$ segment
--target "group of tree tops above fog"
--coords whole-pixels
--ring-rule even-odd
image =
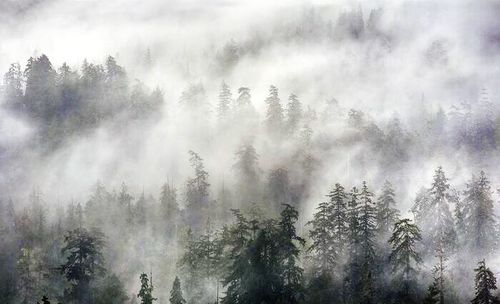
[[[158,109],[163,103],[163,92],[158,88],[152,91],[139,81],[130,84],[125,70],[110,56],[103,65],[84,62],[79,72],[64,64],[56,70],[45,54],[28,60],[24,69],[17,63],[11,65],[3,80],[3,107],[30,120],[37,126],[39,143],[53,147],[61,143],[67,136],[97,127],[101,123],[121,116],[123,124],[134,118],[146,118],[159,113]],[[275,86],[270,86],[265,102],[264,130],[267,135],[297,133],[307,136],[313,132],[321,132],[321,127],[333,121],[342,121],[361,132],[355,139],[366,141],[374,149],[383,149],[386,154],[391,154],[393,159],[404,160],[413,146],[432,150],[447,146],[456,148],[464,146],[474,152],[494,149],[500,139],[499,125],[500,119],[485,89],[476,100],[461,103],[445,111],[441,109],[434,113],[422,111],[417,118],[417,123],[406,121],[406,127],[396,118],[389,123],[375,121],[358,109],[343,110],[334,98],[318,108],[313,108],[311,103],[305,108],[296,94],[290,94],[286,102],[282,101]],[[202,114],[197,116],[187,116],[187,119],[206,121],[205,130],[210,124],[210,115],[226,129],[235,129],[242,137],[260,123],[259,115],[253,106],[250,88],[241,87],[235,92],[223,81],[213,110],[202,84],[190,84],[179,96],[179,102],[187,112]],[[322,135],[328,137],[338,136],[338,131]]]
[[[366,182],[349,190],[337,183],[318,206],[307,225],[298,227],[299,212],[293,204],[274,200],[271,195],[267,201],[251,204],[251,200],[240,205],[229,196],[222,195],[218,200],[211,200],[207,173],[199,156],[193,152],[191,157],[196,176],[185,181],[184,209],[179,208],[175,188],[167,184],[162,187],[159,202],[142,194],[136,202],[124,184],[119,193],[109,192],[99,184],[86,204],[70,205],[66,211],[59,209],[54,221],[48,222],[46,209],[38,192],[31,194],[31,207],[15,211],[13,202],[1,204],[1,243],[0,264],[1,270],[0,299],[5,303],[32,303],[44,295],[63,303],[125,303],[127,298],[138,299],[143,303],[151,303],[162,294],[160,289],[173,284],[170,303],[290,303],[465,303],[472,299],[472,303],[497,303],[495,277],[484,263],[498,254],[498,229],[490,183],[484,171],[472,177],[462,192],[452,188],[441,167],[436,170],[431,185],[418,193],[413,207],[414,221],[400,216],[392,186],[387,181],[376,198]],[[155,268],[155,295],[147,267],[154,257],[160,261]],[[122,280],[139,289],[135,296],[124,291]],[[178,265],[167,274],[158,275],[159,269],[169,267],[176,259]],[[476,273],[474,294],[471,286],[473,269]],[[130,278],[142,272],[139,280],[130,282]],[[157,244],[164,244],[166,249],[156,252]],[[117,260],[127,255],[125,266]],[[181,247],[180,253],[171,248]],[[131,258],[130,251],[138,251]]]

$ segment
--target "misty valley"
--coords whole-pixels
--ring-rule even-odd
[[[0,5],[0,60],[3,76],[0,87],[0,303],[15,304],[359,304],[500,304],[496,278],[500,272],[500,177],[499,38],[500,5],[459,2],[372,1],[325,3],[321,1],[280,3],[223,1],[211,3],[173,1],[84,1],[69,6],[61,0],[24,0]],[[81,23],[67,22],[70,15],[78,16]],[[40,34],[38,25],[46,28],[47,34]]]

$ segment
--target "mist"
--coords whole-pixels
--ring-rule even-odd
[[[1,259],[5,274],[2,283],[16,277],[12,290],[4,287],[2,298],[9,303],[34,303],[45,294],[62,303],[98,303],[82,295],[64,298],[75,282],[48,271],[50,279],[39,280],[27,291],[19,263],[27,252],[59,252],[69,230],[95,228],[104,235],[103,257],[107,271],[99,280],[115,274],[129,300],[121,303],[139,303],[140,273],[154,276],[156,303],[168,303],[174,278],[178,275],[187,303],[231,303],[226,273],[216,271],[204,277],[194,265],[185,265],[191,246],[204,238],[224,239],[224,230],[232,231],[235,219],[229,209],[239,209],[248,220],[257,220],[260,233],[283,219],[283,203],[297,211],[295,245],[303,249],[295,257],[304,274],[305,289],[313,289],[317,272],[333,273],[331,284],[344,298],[331,297],[330,303],[358,303],[355,292],[341,288],[339,281],[363,275],[350,272],[356,250],[350,245],[337,253],[335,268],[315,268],[314,217],[338,183],[345,188],[345,204],[359,194],[351,188],[366,184],[380,215],[386,181],[391,183],[398,220],[408,218],[420,228],[423,237],[416,246],[421,255],[412,301],[420,303],[435,275],[436,257],[446,253],[446,302],[467,303],[474,297],[474,267],[483,258],[496,275],[500,265],[497,236],[470,246],[467,240],[478,223],[473,208],[485,208],[492,214],[482,235],[498,234],[498,211],[500,119],[498,104],[500,71],[500,6],[493,1],[235,1],[73,0],[11,0],[0,3],[0,70],[5,76],[1,87],[0,132],[0,213],[6,241],[0,244],[5,256],[12,253],[13,260]],[[377,258],[388,259],[392,226],[384,234],[373,216]],[[451,225],[456,236],[452,246],[438,241],[433,227]],[[385,286],[399,275],[381,261],[376,286]],[[45,227],[46,234],[32,239],[20,227]],[[446,183],[442,201],[434,198],[438,180]],[[64,263],[66,251],[39,264]],[[485,195],[472,198],[468,191],[478,184]],[[298,303],[324,303],[305,293]],[[442,214],[452,222],[435,223]],[[254,230],[248,244],[258,241]],[[437,214],[426,213],[425,209],[437,208]],[[97,280],[96,290],[108,283]],[[162,211],[165,204],[178,211]],[[375,298],[376,304],[389,300]],[[481,183],[481,170],[487,182]],[[80,220],[74,213],[80,207]],[[45,238],[53,245],[42,245]]]

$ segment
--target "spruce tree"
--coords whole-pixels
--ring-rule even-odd
[[[361,303],[370,303],[373,301],[374,293],[373,286],[374,280],[375,244],[376,214],[376,207],[373,201],[373,193],[369,191],[366,183],[364,180],[359,197],[359,231],[360,259],[362,287],[362,294]]]
[[[475,296],[470,303],[475,304],[495,304],[500,303],[500,299],[496,296],[492,295],[492,291],[497,289],[496,283],[496,279],[493,273],[490,269],[486,267],[484,260],[478,263],[478,268],[474,269],[475,273]]]
[[[184,304],[187,302],[186,301],[183,297],[181,287],[181,283],[178,277],[176,276],[174,281],[173,284],[172,288],[170,292],[170,296],[169,300],[171,304]]]
[[[402,287],[399,296],[400,300],[406,303],[416,303],[416,295],[411,289],[416,283],[417,266],[422,261],[416,249],[416,243],[421,240],[420,229],[408,219],[402,219],[395,224],[393,233],[389,241],[392,247],[392,251],[390,255],[390,261],[392,265],[392,272],[394,276],[394,282]]]
[[[298,212],[294,207],[288,204],[284,204],[284,209],[281,213],[281,219],[279,223],[281,237],[280,242],[281,259],[282,267],[281,274],[283,282],[283,289],[282,291],[283,303],[287,303],[291,304],[298,303],[303,297],[304,289],[302,282],[303,269],[298,264],[298,260],[300,252],[300,246],[305,246],[305,240],[298,236],[296,231],[295,224],[298,219]]]
[[[139,292],[137,295],[138,298],[140,298],[141,304],[151,304],[155,301],[158,299],[154,298],[152,293],[153,291],[153,285],[151,281],[151,284],[147,274],[143,272],[140,276],[141,287]]]
[[[289,98],[286,110],[287,119],[286,121],[288,132],[292,133],[292,134],[299,129],[301,121],[303,116],[302,105],[295,94],[291,94]]]
[[[382,192],[377,201],[377,230],[380,236],[383,237],[387,236],[391,231],[398,219],[399,215],[399,211],[394,207],[396,206],[394,190],[390,182],[386,181],[383,186]]]
[[[190,162],[195,174],[194,177],[188,179],[186,185],[186,195],[187,215],[194,232],[199,233],[203,224],[207,218],[206,214],[209,202],[209,192],[208,173],[205,169],[203,159],[195,152],[189,150]]]
[[[232,100],[232,96],[231,91],[228,85],[224,82],[222,82],[221,87],[221,89],[219,95],[219,101],[217,107],[217,111],[218,119],[221,121],[225,120],[228,117],[231,106]]]
[[[278,94],[278,89],[274,86],[270,86],[269,91],[269,95],[265,101],[267,105],[266,116],[266,125],[270,133],[275,135],[279,135],[283,130],[283,125],[284,117],[283,110]]]
[[[470,249],[481,252],[492,253],[497,244],[496,218],[495,217],[490,183],[483,170],[476,179],[473,175],[472,180],[467,185],[467,189],[464,193],[465,197],[464,202],[463,218],[465,229],[465,239],[468,243]]]

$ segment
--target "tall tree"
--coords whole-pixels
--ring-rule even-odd
[[[267,105],[266,116],[266,125],[271,134],[276,134],[274,135],[280,134],[283,130],[284,113],[278,94],[278,89],[274,86],[270,86],[269,90],[269,94],[265,101]]]
[[[281,219],[279,223],[282,238],[280,246],[282,254],[281,256],[281,260],[283,264],[282,269],[282,274],[284,282],[283,287],[283,303],[299,303],[301,298],[303,298],[304,289],[302,283],[302,279],[303,269],[298,265],[298,261],[300,250],[300,246],[305,246],[305,240],[298,236],[296,231],[295,224],[298,219],[298,212],[294,207],[288,204],[284,204],[284,209],[281,213]]]
[[[484,253],[492,253],[498,242],[496,227],[496,221],[495,217],[490,183],[483,170],[477,178],[473,176],[471,180],[467,185],[467,188],[464,193],[465,197],[464,204],[464,213],[465,239],[472,250]]]
[[[376,206],[373,200],[373,193],[369,190],[365,181],[364,180],[359,197],[359,229],[360,251],[362,278],[362,303],[370,303],[373,301],[374,293],[373,287],[374,273],[375,249],[376,213]]]
[[[421,240],[420,229],[408,219],[402,219],[395,223],[393,233],[389,241],[392,247],[392,251],[390,255],[390,261],[392,265],[392,272],[394,275],[394,280],[398,285],[402,287],[398,297],[401,302],[408,303],[417,303],[416,291],[410,289],[418,283],[416,282],[417,266],[422,261],[416,249],[416,243]]]
[[[66,262],[61,267],[61,271],[71,285],[71,289],[67,293],[68,297],[78,303],[84,304],[91,303],[90,286],[90,282],[96,277],[104,272],[104,260],[102,255],[103,239],[103,234],[97,231],[90,232],[83,228],[78,228],[68,232],[65,237],[65,244],[62,250],[63,255],[66,256]]]
[[[391,231],[397,221],[399,216],[399,212],[396,208],[395,196],[394,191],[390,182],[386,181],[383,186],[381,195],[378,197],[377,204],[377,217],[376,221],[377,225],[377,230],[380,236],[385,238]]]
[[[194,169],[194,177],[188,179],[186,183],[186,201],[188,218],[195,232],[200,232],[203,223],[206,222],[206,212],[209,202],[209,192],[208,173],[205,169],[203,159],[195,152],[189,151],[191,167]]]
[[[155,301],[157,300],[157,299],[153,297],[153,285],[150,281],[147,274],[143,272],[140,276],[141,287],[139,292],[136,296],[141,299],[141,304],[151,304]]]
[[[478,263],[478,268],[474,269],[475,273],[475,296],[470,303],[475,304],[493,304],[500,303],[500,299],[496,296],[492,295],[492,291],[497,289],[496,283],[496,279],[493,273],[490,269],[486,267],[484,260]]]
[[[228,85],[224,82],[222,82],[221,87],[221,89],[219,95],[219,99],[217,107],[217,111],[218,119],[222,121],[226,119],[229,114],[230,108],[231,110],[232,96],[231,91]]]
[[[300,125],[303,115],[302,105],[298,98],[295,94],[291,94],[289,98],[286,110],[287,120],[286,119],[287,127],[287,128],[290,133],[294,133],[295,131],[299,129]]]
[[[164,183],[161,189],[160,198],[160,215],[164,224],[164,232],[167,238],[171,238],[176,235],[180,212],[177,200],[177,193],[175,188],[167,183]]]
[[[241,146],[235,154],[236,161],[233,166],[234,171],[235,173],[236,187],[238,195],[236,199],[238,199],[241,206],[242,206],[251,202],[256,202],[255,196],[259,194],[260,188],[260,180],[261,170],[258,164],[258,159],[259,157],[254,146],[250,143],[246,143]]]
[[[172,288],[170,292],[170,296],[169,300],[171,304],[184,304],[187,302],[186,301],[183,297],[181,287],[181,283],[178,277],[176,276],[174,281],[173,284]]]
[[[412,211],[414,212],[418,227],[423,227],[422,235],[425,243],[430,241],[432,248],[437,248],[438,244],[442,243],[446,247],[446,251],[451,250],[455,247],[456,241],[456,232],[454,226],[454,221],[449,208],[450,204],[456,202],[456,197],[451,189],[442,167],[438,167],[435,172],[431,187],[427,191],[423,192],[418,196]]]

